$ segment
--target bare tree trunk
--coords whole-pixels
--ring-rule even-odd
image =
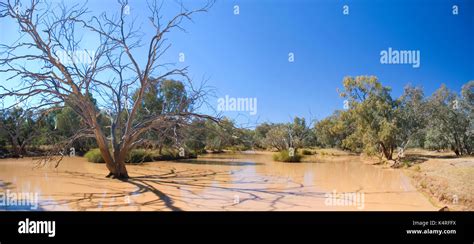
[[[125,179],[129,178],[129,176],[125,165],[125,161],[129,151],[130,151],[130,149],[128,145],[127,145],[123,147],[115,154],[118,155],[114,157],[115,167],[115,172],[112,174],[116,175],[114,176],[120,179]]]
[[[120,179],[128,179],[129,177],[128,172],[125,165],[125,161],[123,160],[119,160],[121,161],[114,161],[113,168],[114,166],[114,172],[111,172],[114,177]]]
[[[112,157],[108,144],[106,140],[105,136],[100,129],[94,129],[95,134],[97,143],[102,156],[105,162],[106,166],[110,173],[109,173],[108,177],[112,176],[112,177],[116,178],[123,179],[129,178],[128,173],[126,169],[125,162],[125,157],[119,155],[124,154],[121,150],[118,154],[117,152],[117,157]],[[96,128],[99,128],[97,123]]]

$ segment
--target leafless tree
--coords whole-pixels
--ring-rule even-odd
[[[129,151],[142,142],[141,135],[154,128],[163,129],[170,119],[188,120],[196,117],[217,120],[213,117],[195,112],[203,102],[203,90],[193,86],[187,72],[187,68],[177,68],[173,65],[158,61],[171,45],[165,37],[172,30],[184,30],[182,24],[186,21],[192,21],[191,17],[200,12],[207,12],[212,5],[212,1],[195,10],[188,10],[181,3],[179,13],[166,22],[160,12],[164,4],[157,2],[147,3],[150,12],[149,25],[136,27],[135,22],[128,14],[130,7],[126,0],[119,0],[117,14],[111,15],[105,12],[96,16],[88,10],[85,3],[68,6],[64,4],[53,4],[40,0],[31,0],[28,6],[21,6],[19,0],[0,2],[0,19],[10,19],[18,25],[21,38],[13,44],[0,44],[0,71],[9,75],[9,80],[19,82],[13,86],[0,85],[0,98],[11,96],[17,98],[14,106],[26,101],[34,101],[39,105],[37,109],[70,107],[80,116],[87,126],[85,130],[81,128],[79,136],[91,136],[95,138],[111,176],[118,178],[128,178],[128,173],[124,162]],[[137,120],[137,112],[142,105],[142,99],[148,87],[169,77],[179,77],[187,82],[192,94],[186,102],[192,104],[185,110],[154,114]],[[108,134],[100,125],[97,118],[105,110],[111,122]],[[147,36],[140,32],[140,28],[151,28],[153,34],[147,42],[143,41]],[[78,52],[84,53],[83,45],[96,46],[94,50],[85,52],[81,59],[76,56]],[[146,48],[147,56],[145,62],[137,50]],[[97,45],[82,40],[85,35],[90,40],[96,37]],[[91,96],[98,99],[99,111],[92,101]]]

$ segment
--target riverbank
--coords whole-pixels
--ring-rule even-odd
[[[406,156],[402,161],[400,168],[393,169],[389,163],[385,164],[381,164],[379,159],[356,154],[335,149],[311,149],[313,155],[304,157],[302,162],[314,160],[337,162],[351,160],[355,157],[360,158],[363,163],[389,170],[400,170],[408,176],[415,187],[429,198],[433,205],[440,209],[446,206],[451,210],[460,211],[474,211],[474,157],[457,157],[452,151],[440,152],[430,151],[422,149],[410,149],[406,151]]]
[[[403,170],[412,178],[417,189],[429,195],[436,204],[441,207],[446,206],[451,210],[470,211],[474,211],[474,157],[455,157],[454,153],[450,152],[432,152],[424,150],[416,149],[407,151],[407,159],[410,165]]]
[[[401,160],[401,166],[394,170],[399,170],[403,172],[410,178],[412,183],[417,189],[428,197],[432,203],[440,209],[446,206],[449,210],[460,211],[474,211],[474,157],[457,157],[452,151],[440,152],[430,151],[422,149],[410,149],[405,152],[405,158]],[[392,169],[391,164],[380,164],[378,159],[361,156],[366,163],[379,167],[387,169]]]

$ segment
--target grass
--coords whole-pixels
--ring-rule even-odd
[[[88,151],[84,156],[89,162],[98,163],[105,163],[104,159],[103,158],[99,149],[97,148],[96,148]]]
[[[302,155],[295,153],[294,156],[291,157],[289,154],[288,150],[283,150],[279,152],[278,152],[273,155],[273,159],[274,161],[287,162],[300,162],[302,158]]]

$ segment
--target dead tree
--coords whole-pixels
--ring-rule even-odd
[[[190,20],[193,15],[200,12],[207,12],[213,2],[195,10],[188,10],[181,4],[179,13],[168,21],[164,22],[160,12],[162,5],[155,1],[147,5],[150,12],[149,26],[141,26],[154,31],[149,41],[144,41],[145,35],[141,33],[128,14],[130,8],[127,1],[118,1],[117,14],[111,16],[105,12],[99,15],[92,15],[85,5],[67,6],[63,4],[54,5],[40,0],[31,0],[29,6],[20,6],[20,1],[0,1],[0,19],[4,21],[8,20],[18,25],[21,39],[13,44],[0,43],[0,71],[9,75],[8,81],[18,82],[12,87],[0,83],[0,99],[9,96],[15,97],[18,104],[32,99],[38,103],[38,108],[59,108],[66,105],[71,107],[87,125],[87,129],[80,129],[80,136],[94,136],[111,176],[118,178],[128,178],[125,160],[129,151],[142,142],[141,135],[154,128],[163,129],[164,123],[170,119],[190,120],[195,117],[214,119],[214,117],[195,112],[202,102],[204,92],[194,87],[187,73],[187,67],[180,68],[158,61],[170,46],[165,37],[172,30],[183,30],[182,23]],[[186,110],[155,114],[137,120],[137,111],[142,105],[143,95],[152,82],[164,80],[169,77],[186,81],[192,94],[188,103],[193,104]],[[98,114],[106,111],[111,122],[108,137],[98,121]],[[95,37],[99,40],[96,46],[82,42],[82,36]],[[136,50],[143,47],[147,48],[145,62]],[[96,98],[100,108],[100,112],[93,103],[91,97]],[[86,46],[95,46],[94,50],[80,49]],[[77,57],[77,53],[82,51],[82,59]],[[81,29],[81,33],[76,32]]]

